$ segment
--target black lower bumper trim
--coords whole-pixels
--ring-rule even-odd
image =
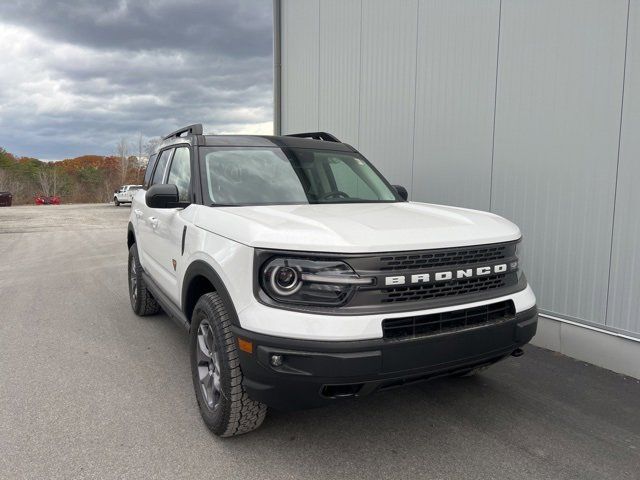
[[[535,335],[537,324],[537,309],[535,307],[517,314],[514,318],[497,323],[407,340],[319,341],[291,339],[264,335],[233,327],[235,335],[253,343],[253,353],[239,352],[245,387],[252,398],[277,409],[286,410],[321,406],[346,397],[362,396],[375,391],[431,378],[452,374],[498,361],[526,343]],[[271,357],[275,355],[279,359],[273,367]]]

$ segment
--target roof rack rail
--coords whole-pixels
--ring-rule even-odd
[[[163,137],[163,140],[166,140],[170,138],[179,137],[186,133],[193,135],[203,135],[203,129],[202,124],[194,124],[182,128],[175,131]]]
[[[331,134],[326,132],[308,132],[304,133],[300,133],[284,135],[286,136],[304,138],[308,138],[318,140],[333,142],[342,143],[338,138]]]

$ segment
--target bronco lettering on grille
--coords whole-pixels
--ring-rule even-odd
[[[483,276],[493,274],[506,273],[509,269],[514,270],[517,268],[517,262],[513,262],[509,265],[505,263],[489,266],[483,266],[470,268],[451,270],[422,273],[409,275],[389,276],[385,277],[385,285],[390,286],[412,284],[430,283]]]

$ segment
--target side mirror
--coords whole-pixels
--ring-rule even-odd
[[[151,186],[145,195],[145,200],[148,207],[153,208],[175,208],[179,207],[179,193],[176,185],[172,184],[157,184],[152,186]]]
[[[393,187],[401,198],[406,201],[408,200],[408,192],[406,188],[400,185],[393,185]]]

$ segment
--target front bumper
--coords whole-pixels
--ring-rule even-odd
[[[514,318],[499,323],[480,326],[407,340],[391,340],[383,339],[348,341],[323,341],[291,339],[254,333],[238,327],[233,327],[236,336],[253,343],[253,353],[239,351],[245,387],[250,397],[271,407],[282,410],[309,408],[329,404],[341,398],[363,396],[376,391],[422,380],[464,371],[476,366],[491,364],[507,356],[517,348],[529,342],[535,334],[537,326],[537,310],[535,306],[516,314]],[[283,364],[275,367],[270,364],[271,355],[281,355]]]

